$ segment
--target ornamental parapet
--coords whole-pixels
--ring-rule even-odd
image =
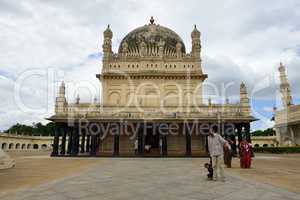
[[[291,105],[286,108],[282,110],[276,111],[275,114],[275,122],[276,126],[280,126],[292,123],[296,123],[300,122],[300,105]]]
[[[176,53],[164,55],[162,58],[159,54],[149,54],[142,56],[138,53],[131,52],[133,53],[122,54],[124,53],[113,53],[111,58],[110,59],[111,62],[130,61],[142,61],[149,60],[153,61],[157,60],[162,61],[160,60],[169,61],[190,61],[192,62],[197,61],[197,58],[193,57],[190,53],[182,54],[181,58],[180,56],[179,58]]]
[[[153,107],[143,107],[139,108],[133,107],[103,107],[99,105],[87,104],[70,104],[68,107],[68,113],[61,113],[52,117],[73,118],[86,118],[109,119],[232,119],[247,118],[254,121],[255,119],[251,116],[243,112],[243,110],[239,104],[229,104],[223,105],[219,104],[211,105],[204,105],[196,107],[167,107],[160,109]]]

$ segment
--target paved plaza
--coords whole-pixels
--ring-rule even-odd
[[[81,169],[71,175],[63,177],[26,189],[23,188],[13,192],[5,193],[0,194],[0,200],[41,200],[39,199],[47,200],[84,199],[88,200],[97,199],[170,199],[188,199],[192,200],[199,199],[203,200],[208,199],[245,200],[243,199],[278,200],[300,200],[300,194],[267,184],[243,178],[233,170],[227,170],[227,179],[225,183],[206,180],[206,172],[202,166],[206,159],[174,158],[167,158],[163,159],[157,158],[100,158],[94,159],[82,159],[84,162],[94,162],[92,165],[88,163],[89,168],[85,169]],[[56,161],[61,161],[61,158],[57,158]],[[80,159],[71,159],[76,161],[80,161]],[[57,171],[63,172],[64,168]],[[55,165],[52,170],[55,171]]]

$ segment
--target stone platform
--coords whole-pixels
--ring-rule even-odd
[[[203,168],[203,164],[207,159],[175,158],[139,158],[135,159],[131,158],[101,158],[101,163],[97,157],[97,162],[89,169],[68,177],[47,183],[28,189],[24,189],[11,193],[0,195],[0,200],[38,200],[42,199],[45,200],[86,199],[84,200],[127,199],[170,199],[174,200],[179,199],[194,200],[198,199],[205,200],[213,199],[248,200],[254,199],[267,200],[279,200],[283,199],[288,200],[296,200],[300,199],[300,195],[280,188],[250,180],[241,179],[240,176],[227,169],[227,179],[225,183],[206,180],[206,172]]]

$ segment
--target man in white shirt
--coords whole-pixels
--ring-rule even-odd
[[[224,145],[226,145],[229,149],[230,147],[230,146],[226,140],[221,136],[214,131],[212,129],[208,137],[208,147],[209,153],[212,159],[213,175],[213,180],[218,180],[225,181],[224,171],[223,164],[224,161],[223,158],[224,151],[223,150]]]

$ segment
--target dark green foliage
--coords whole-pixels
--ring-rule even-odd
[[[276,135],[275,131],[271,128],[264,130],[258,130],[251,133],[252,136],[274,136]]]
[[[31,126],[27,125],[20,124],[18,123],[12,126],[7,130],[4,132],[8,133],[20,135],[37,136],[53,136],[55,124],[52,122],[49,123],[45,125],[39,122],[37,123],[33,123]]]
[[[298,147],[254,147],[253,150],[255,153],[271,153],[275,154],[290,153],[300,153],[300,146],[296,146]]]

